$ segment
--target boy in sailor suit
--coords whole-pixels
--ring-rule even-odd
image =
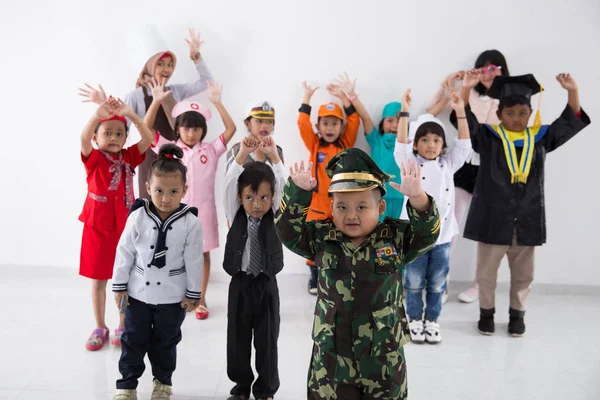
[[[122,352],[118,367],[123,377],[117,381],[117,393],[113,400],[137,400],[136,390],[138,381],[145,369],[144,356],[148,354],[154,378],[153,400],[170,399],[172,382],[171,378],[176,366],[176,346],[182,338],[181,328],[186,312],[194,311],[200,298],[203,251],[202,227],[197,217],[197,209],[180,203],[187,189],[186,180],[186,168],[180,160],[184,153],[179,147],[170,144],[161,147],[158,160],[152,164],[147,184],[147,190],[152,200],[139,199],[133,204],[123,233],[120,239],[117,250],[113,288],[117,305],[125,315],[125,330],[122,337]]]

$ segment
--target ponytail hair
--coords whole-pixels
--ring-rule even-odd
[[[158,159],[153,162],[149,171],[148,181],[149,183],[153,175],[159,176],[172,173],[180,172],[183,184],[185,187],[186,181],[187,168],[180,159],[183,157],[183,150],[174,144],[165,144],[160,149],[158,155]]]

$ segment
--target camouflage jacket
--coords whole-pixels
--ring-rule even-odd
[[[306,222],[306,217],[312,196],[311,192],[301,189],[288,178],[280,205],[280,214],[276,220],[277,233],[283,244],[292,251],[305,258],[313,259],[318,267],[318,296],[314,314],[312,339],[324,351],[345,357],[357,359],[367,357],[374,357],[397,350],[411,339],[403,303],[402,271],[404,266],[433,247],[439,235],[440,219],[434,200],[430,196],[431,209],[421,214],[408,207],[410,221],[387,218],[379,224],[367,240],[355,249],[350,239],[338,231],[331,220]]]

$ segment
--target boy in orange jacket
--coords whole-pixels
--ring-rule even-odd
[[[316,177],[317,185],[313,190],[311,203],[306,220],[323,220],[331,218],[331,199],[328,192],[330,180],[325,172],[325,168],[330,159],[342,150],[353,147],[356,141],[360,123],[360,119],[353,106],[358,100],[354,91],[355,81],[351,81],[346,74],[334,83],[327,86],[328,92],[342,101],[348,122],[344,125],[344,113],[339,105],[333,102],[321,105],[318,114],[318,121],[316,125],[317,133],[313,129],[310,119],[311,107],[309,103],[312,96],[318,87],[313,88],[303,81],[304,93],[303,102],[299,110],[298,125],[302,139],[310,154],[310,159],[313,164],[312,174]],[[308,284],[308,290],[310,294],[317,295],[317,270],[312,260],[306,260],[311,270],[311,277]]]

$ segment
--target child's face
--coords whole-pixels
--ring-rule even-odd
[[[154,77],[159,83],[163,80],[168,81],[172,75],[174,71],[174,65],[172,57],[167,57],[158,61],[154,73]]]
[[[342,133],[343,125],[342,121],[338,118],[331,116],[324,116],[326,117],[321,117],[317,125],[316,124],[317,129],[320,133],[322,138],[328,143],[332,143],[336,141]]]
[[[487,72],[483,74],[481,81],[482,85],[488,90],[491,86],[496,76],[498,76],[502,75],[502,70],[495,66],[489,63],[488,63],[483,67],[486,71]],[[495,71],[493,73],[489,73],[490,69]]]
[[[351,238],[359,238],[366,237],[374,231],[378,223],[378,219],[384,213],[386,205],[384,200],[382,200],[378,189],[373,189],[368,191],[339,193],[334,193],[331,204],[333,221],[337,229]]]
[[[505,128],[511,131],[518,132],[524,131],[527,127],[532,111],[528,105],[524,104],[520,104],[510,107],[505,107],[497,112],[498,117]]]
[[[203,133],[203,129],[199,127],[192,127],[194,128],[186,127],[179,127],[177,132],[184,144],[191,148],[196,144],[202,140]]]
[[[274,120],[261,119],[251,118],[250,120],[245,122],[247,128],[250,134],[254,137],[261,140],[271,135],[273,131],[274,127]]]
[[[187,185],[183,185],[183,180],[180,172],[158,175],[152,175],[150,182],[146,182],[146,188],[148,193],[151,197],[152,202],[157,209],[161,218],[165,219],[167,217],[179,207],[181,200],[185,195],[187,191]]]
[[[256,193],[252,190],[251,186],[247,186],[242,189],[241,195],[238,195],[238,199],[242,204],[247,214],[255,218],[261,218],[268,212],[272,205],[273,196],[271,184],[267,182],[261,182]]]
[[[433,160],[437,158],[441,153],[443,149],[444,141],[440,136],[433,133],[428,133],[421,137],[416,144],[413,145],[414,150],[422,157],[429,160]]]
[[[383,121],[383,132],[386,133],[390,133],[397,134],[398,118],[396,117],[391,117],[393,116],[389,117],[386,117]]]
[[[100,123],[96,133],[94,135],[94,141],[97,143],[99,150],[105,151],[114,154],[119,153],[125,145],[127,137],[125,124],[121,121],[115,120],[111,120]]]

